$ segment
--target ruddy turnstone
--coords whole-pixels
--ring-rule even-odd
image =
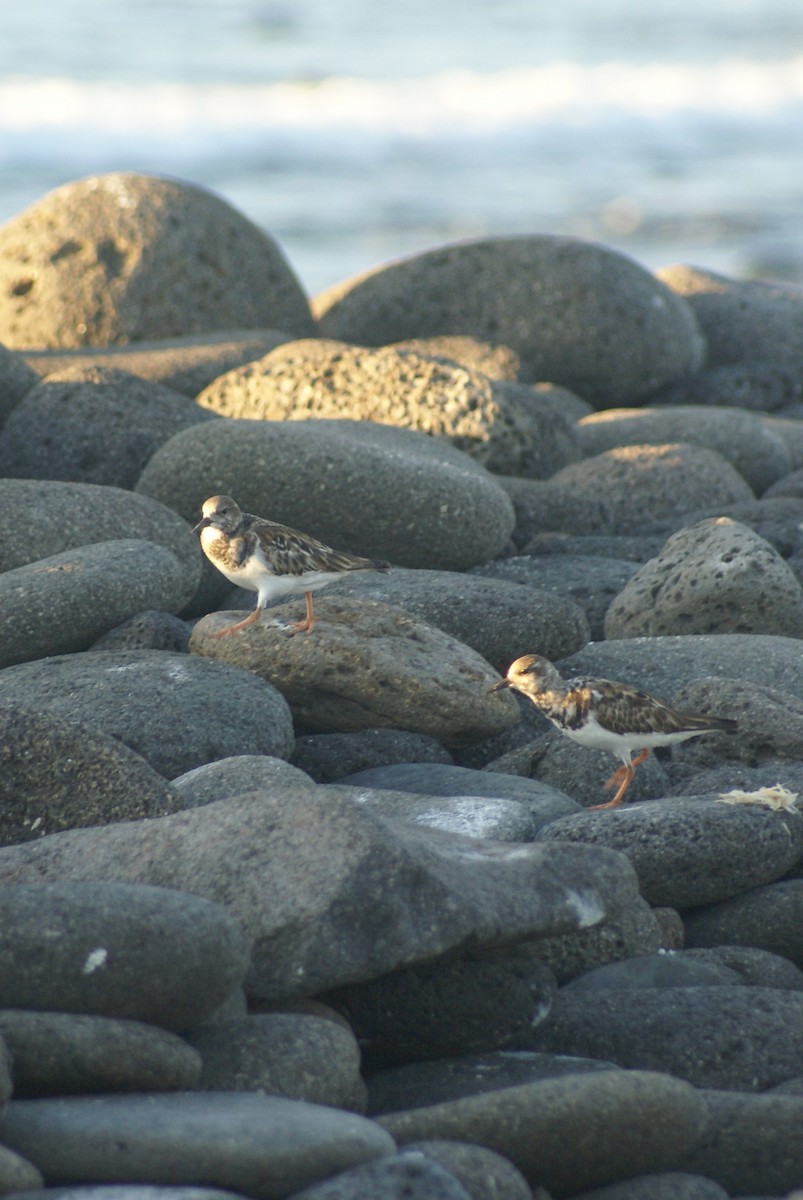
[[[389,571],[390,563],[335,550],[314,538],[289,527],[241,511],[236,502],[228,496],[218,495],[206,500],[202,507],[202,518],[192,531],[199,535],[203,551],[216,568],[234,584],[258,593],[257,607],[244,619],[210,636],[222,637],[256,623],[268,601],[288,594],[304,592],[306,600],[306,618],[290,627],[291,632],[311,632],[315,624],[312,593],[350,572],[364,570]]]
[[[618,787],[610,802],[590,807],[601,809],[619,806],[638,766],[647,759],[652,748],[671,745],[690,738],[717,731],[734,733],[738,722],[728,718],[678,711],[655,696],[626,684],[593,677],[575,677],[565,681],[554,665],[542,656],[526,655],[514,661],[505,677],[491,688],[492,693],[508,686],[528,697],[558,730],[583,746],[609,751],[621,758],[623,766],[617,769],[605,785],[606,789]],[[634,760],[631,755],[636,748],[641,750]]]

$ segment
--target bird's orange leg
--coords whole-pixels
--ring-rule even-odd
[[[290,625],[291,636],[297,632],[302,632],[311,633],[315,625],[316,621],[313,608],[313,598],[311,592],[305,592],[306,608],[306,616],[304,620]]]
[[[604,785],[606,790],[618,785],[618,789],[612,800],[600,805],[590,806],[589,810],[596,810],[612,808],[621,805],[623,797],[634,777],[636,768],[640,765],[649,757],[650,749],[645,747],[629,765],[623,765],[617,769]]]
[[[250,626],[258,622],[262,613],[262,609],[258,606],[244,619],[222,630],[210,634],[211,637],[218,638],[229,635],[235,632]]]

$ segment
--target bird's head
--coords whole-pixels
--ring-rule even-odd
[[[490,691],[494,692],[509,687],[527,694],[533,694],[563,686],[563,681],[558,671],[550,661],[539,655],[526,655],[518,658],[511,664],[506,676],[491,687]]]
[[[193,532],[198,535],[204,528],[213,527],[224,533],[230,534],[236,531],[242,519],[242,513],[236,502],[230,497],[223,495],[217,495],[206,500],[202,506],[202,517],[198,524],[194,527]]]

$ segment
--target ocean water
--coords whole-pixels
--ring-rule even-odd
[[[310,295],[360,270],[453,240],[530,232],[570,234],[622,249],[650,268],[681,260],[739,276],[803,281],[803,4],[798,0],[489,0],[401,0],[382,6],[374,0],[30,0],[4,6],[0,39],[0,223],[57,185],[99,171],[132,170],[171,174],[212,188],[276,237]]]

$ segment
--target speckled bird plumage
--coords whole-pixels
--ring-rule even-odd
[[[304,592],[307,600],[306,619],[291,627],[292,631],[311,631],[315,622],[311,593],[350,572],[365,570],[387,572],[390,563],[336,550],[315,538],[292,528],[242,511],[231,497],[219,495],[209,498],[202,506],[202,518],[194,530],[200,537],[202,549],[211,562],[235,585],[258,593],[257,607],[250,616],[214,636],[222,636],[255,623],[268,602],[281,596]]]
[[[652,748],[676,744],[690,738],[717,731],[735,732],[736,722],[730,719],[704,714],[681,712],[647,692],[623,683],[592,677],[576,677],[564,680],[554,665],[542,656],[526,655],[516,660],[511,666],[506,677],[495,685],[492,691],[510,687],[528,697],[557,729],[581,745],[614,753],[622,760],[623,767],[613,775],[608,785],[620,784],[616,796],[608,804],[594,807],[614,807],[619,804],[639,764],[645,760]],[[642,751],[635,761],[631,759],[634,750]]]

